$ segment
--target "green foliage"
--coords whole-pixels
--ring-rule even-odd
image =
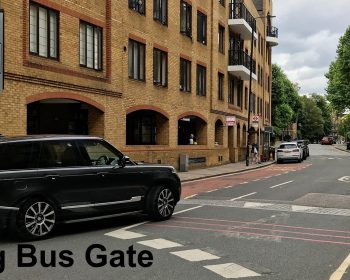
[[[335,61],[330,64],[329,71],[325,76],[328,78],[327,95],[328,99],[337,111],[341,112],[345,110],[350,108],[350,27],[348,27],[345,33],[339,40],[337,51],[337,56]]]
[[[300,129],[302,138],[313,140],[319,139],[325,135],[324,126],[325,122],[323,118],[321,109],[317,105],[316,101],[312,97],[310,98],[305,96],[301,97],[302,107],[299,117]]]
[[[350,138],[350,114],[349,114],[345,116],[341,119],[341,120],[339,124],[337,129],[338,134],[339,134],[348,138]]]
[[[332,130],[333,125],[332,118],[332,108],[330,104],[329,104],[324,96],[320,95],[318,95],[314,93],[311,98],[314,100],[318,108],[320,109],[322,113],[322,117],[324,121],[324,134],[326,135],[330,135]]]
[[[279,66],[273,63],[272,68],[272,124],[275,128],[276,135],[280,135],[280,131],[288,126],[291,122],[295,121],[297,117],[295,113],[299,111],[301,107],[300,99],[298,94],[299,88],[297,84],[293,84]]]

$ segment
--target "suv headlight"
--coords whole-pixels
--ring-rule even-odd
[[[175,174],[177,173],[176,169],[173,167],[171,167],[171,172]]]

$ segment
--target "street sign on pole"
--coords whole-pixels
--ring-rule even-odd
[[[4,87],[4,10],[0,9],[0,93],[3,91]]]

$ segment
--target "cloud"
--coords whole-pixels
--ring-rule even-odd
[[[273,49],[273,62],[281,66],[287,75],[293,82],[297,82],[301,88],[300,92],[303,93],[315,92],[324,94],[327,83],[327,79],[323,76],[328,70],[330,63],[336,58],[336,51],[339,39],[344,33],[349,24],[348,17],[348,12],[350,8],[350,0],[335,0],[331,1],[325,0],[274,0],[274,15],[277,15],[272,24],[279,28],[279,45]]]

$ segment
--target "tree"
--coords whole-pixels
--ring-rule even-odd
[[[327,101],[325,97],[321,95],[318,95],[314,93],[311,97],[315,102],[317,106],[321,111],[322,113],[322,117],[324,121],[324,135],[330,135],[332,131],[333,124],[332,117],[332,110],[331,106]]]
[[[341,119],[341,120],[338,126],[337,132],[341,135],[348,138],[349,140],[350,136],[350,114],[349,114],[345,116]]]
[[[339,43],[337,49],[337,56],[335,61],[331,63],[328,73],[325,75],[328,80],[327,91],[327,97],[328,99],[337,111],[342,112],[346,109],[350,109],[350,26],[349,26],[343,36],[339,39]]]
[[[301,129],[302,138],[308,139],[312,141],[320,139],[324,134],[324,121],[322,116],[322,112],[320,108],[318,108],[316,102],[311,98],[305,96],[301,97],[302,107],[299,116],[299,121]]]
[[[281,135],[281,130],[287,127],[291,123],[296,121],[297,116],[296,112],[300,110],[302,105],[298,94],[299,88],[298,84],[293,84],[288,78],[281,68],[277,65],[273,63],[272,68],[272,124],[277,135]]]

